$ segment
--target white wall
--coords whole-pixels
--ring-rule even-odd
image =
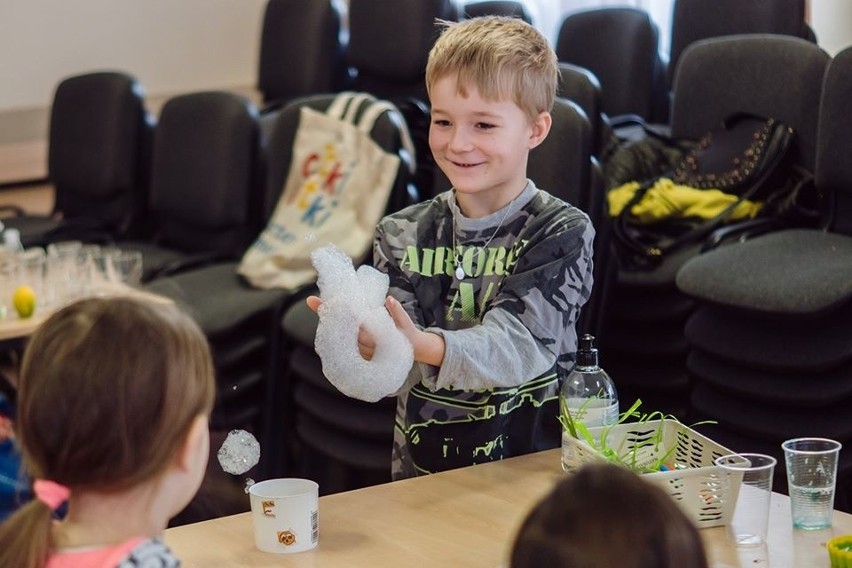
[[[844,48],[852,46],[852,2],[848,0],[811,0],[810,5],[812,26],[815,31],[819,45],[832,56]]]
[[[138,77],[149,98],[164,97],[193,90],[252,87],[256,81],[261,22],[265,0],[0,0],[0,143],[44,137],[47,112],[55,85],[65,76],[97,69],[111,68],[124,70]],[[832,55],[852,43],[852,0],[811,0],[812,21],[821,45]],[[618,0],[526,0],[534,9],[537,21],[547,23],[546,28],[557,28],[558,11]],[[646,7],[658,18],[668,15],[670,0],[623,0],[623,3]],[[555,29],[547,29],[548,34],[555,34]]]
[[[0,0],[0,112],[21,109],[43,108],[49,105],[55,86],[62,77],[91,70],[109,68],[124,70],[136,76],[148,95],[168,95],[202,89],[251,86],[256,80],[260,30],[264,0]]]
[[[562,19],[566,13],[603,6],[633,6],[647,10],[660,28],[660,51],[668,55],[670,38],[668,31],[671,24],[671,16],[673,0],[522,0],[528,5],[537,23],[553,42],[556,38]],[[810,0],[811,24],[817,35],[820,46],[832,55],[845,47],[852,46],[852,0]]]

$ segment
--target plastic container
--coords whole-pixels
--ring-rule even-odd
[[[16,253],[23,252],[24,250],[21,239],[20,231],[15,228],[7,228],[2,230],[3,240],[3,246],[6,251],[12,253]]]
[[[829,540],[827,544],[830,560],[832,568],[852,568],[852,535],[837,536]]]
[[[617,391],[611,377],[599,366],[598,350],[594,348],[594,337],[587,334],[580,338],[576,365],[561,386],[560,397],[560,406],[569,412],[572,420],[581,422],[587,429],[616,424],[619,416],[619,405]],[[570,457],[570,448],[566,448],[563,443],[563,469],[570,472],[573,463]]]
[[[618,424],[609,428],[603,442],[623,459],[644,467],[651,465],[665,456],[665,462],[668,470],[642,474],[645,479],[660,486],[676,501],[699,528],[727,525],[732,517],[742,478],[727,473],[714,463],[716,458],[734,453],[676,420],[667,419],[635,423]],[[603,462],[608,461],[599,451],[588,444],[563,432],[563,454],[567,446],[574,461],[574,467],[590,462]],[[599,428],[591,431],[599,439],[605,428]]]

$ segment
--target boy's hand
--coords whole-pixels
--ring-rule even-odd
[[[371,360],[375,351],[376,342],[374,337],[363,326],[359,326],[358,343],[360,355],[366,360]],[[322,302],[321,298],[311,295],[306,300],[308,307],[315,312],[317,312]]]
[[[415,361],[429,364],[435,366],[441,366],[445,350],[445,346],[443,337],[434,333],[419,330],[401,304],[394,298],[388,295],[385,304],[396,326],[408,340],[413,348]]]
[[[444,342],[442,337],[438,335],[421,331],[417,328],[408,314],[395,298],[388,296],[385,301],[385,305],[395,325],[408,340],[412,346],[415,360],[437,366],[441,365],[444,353]],[[367,331],[361,325],[358,336],[359,352],[364,359],[371,360],[375,351],[376,343],[374,336]],[[323,301],[318,296],[310,296],[306,300],[309,308],[316,312]]]

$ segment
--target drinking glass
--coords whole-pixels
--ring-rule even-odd
[[[823,438],[798,438],[785,441],[782,445],[785,455],[793,527],[808,530],[817,530],[831,527],[833,510],[837,467],[841,443],[834,440]]]
[[[768,529],[769,509],[771,499],[773,471],[776,464],[776,459],[767,455],[751,453],[738,453],[717,458],[715,462],[725,473],[725,480],[731,485],[741,477],[739,488],[730,525],[737,546],[760,546],[766,542]],[[729,494],[734,494],[733,487],[729,486]]]

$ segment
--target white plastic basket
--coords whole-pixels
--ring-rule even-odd
[[[657,420],[640,423],[619,424],[610,428],[606,438],[606,446],[613,449],[624,459],[635,451],[635,464],[646,465],[656,462],[671,448],[676,447],[665,461],[674,469],[643,474],[643,478],[663,488],[683,509],[700,529],[728,524],[733,513],[743,475],[724,471],[713,463],[715,458],[734,453],[676,420]],[[607,462],[606,458],[584,441],[574,438],[568,433],[563,431],[562,459],[564,464],[575,467],[590,462]],[[591,428],[590,432],[596,439],[604,428]],[[655,440],[662,422],[662,437],[658,444]]]

